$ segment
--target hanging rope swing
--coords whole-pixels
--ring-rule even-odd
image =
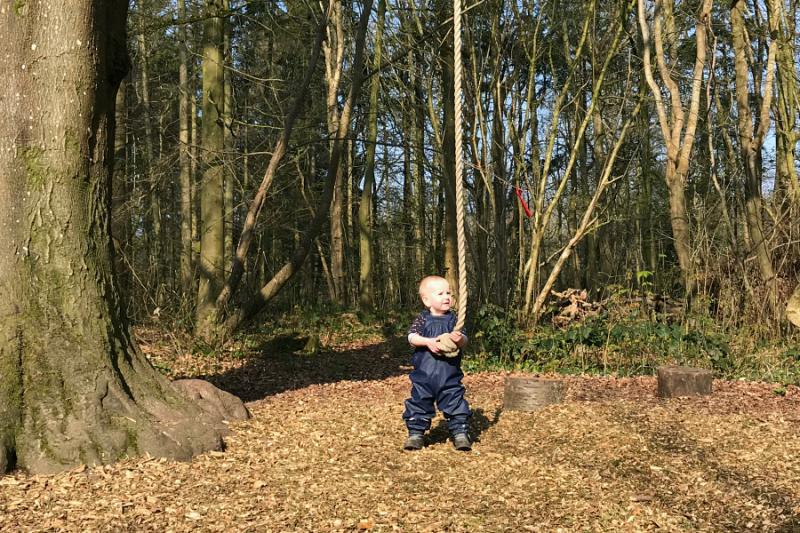
[[[466,250],[463,180],[462,117],[461,113],[462,83],[461,32],[461,0],[454,0],[454,98],[455,138],[455,175],[457,242],[459,278],[458,299],[458,319],[454,331],[461,331],[464,326],[467,309],[468,294],[467,283]]]
[[[466,249],[463,179],[462,119],[461,113],[462,83],[461,32],[461,0],[454,0],[453,6],[454,28],[454,96],[455,162],[455,190],[458,264],[458,318],[453,332],[460,332],[464,327],[467,310],[468,295],[467,282]],[[459,353],[459,349],[446,333],[438,338],[441,354],[448,357],[456,357]]]

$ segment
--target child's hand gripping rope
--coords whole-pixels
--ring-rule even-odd
[[[450,333],[443,333],[436,338],[436,345],[438,349],[438,353],[443,356],[453,358],[459,355],[460,351],[457,343],[463,338],[460,332],[452,332]]]

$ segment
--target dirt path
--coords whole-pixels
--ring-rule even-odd
[[[472,454],[454,451],[438,418],[424,450],[416,453],[403,452],[402,402],[409,391],[404,359],[384,344],[371,344],[317,356],[269,356],[226,364],[210,376],[215,382],[248,398],[253,420],[236,424],[225,453],[208,453],[187,464],[141,459],[98,468],[84,468],[51,477],[0,476],[0,531],[68,530],[73,531],[477,531],[685,531],[708,530],[800,531],[800,391],[792,386],[784,398],[776,395],[768,384],[715,383],[715,394],[707,399],[659,401],[653,397],[654,379],[570,378],[569,402],[535,414],[502,412],[503,374],[481,374],[467,377],[469,399],[475,412],[472,428],[476,443]]]

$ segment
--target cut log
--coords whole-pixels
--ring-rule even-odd
[[[535,411],[552,404],[562,403],[565,397],[566,389],[565,383],[559,380],[530,377],[522,377],[516,376],[506,378],[504,394],[504,408],[513,411]]]
[[[663,366],[658,368],[657,372],[658,376],[658,397],[667,398],[685,396],[694,396],[707,395],[711,394],[713,375],[710,370],[697,368],[678,366]]]

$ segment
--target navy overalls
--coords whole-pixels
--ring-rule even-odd
[[[450,434],[466,433],[469,419],[472,413],[464,397],[465,389],[461,381],[464,375],[460,368],[461,356],[449,358],[433,354],[425,347],[415,347],[412,361],[414,369],[409,376],[412,384],[411,397],[405,403],[403,418],[410,433],[423,433],[428,430],[435,415],[434,402],[443,413],[448,423]],[[434,338],[453,330],[457,320],[455,313],[451,312],[437,317],[426,310],[416,317],[407,334],[415,333],[424,337]]]

